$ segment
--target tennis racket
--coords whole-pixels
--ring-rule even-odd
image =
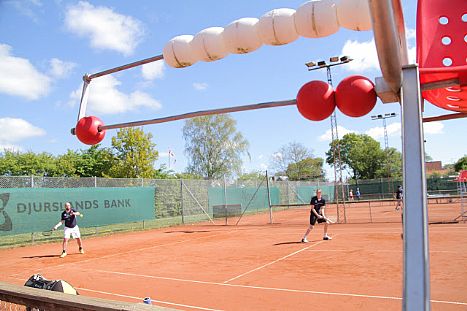
[[[48,230],[46,231],[42,231],[42,235],[45,236],[51,236],[52,235],[54,230]]]
[[[332,224],[336,223],[337,220],[336,217],[332,216],[326,216],[325,219]]]

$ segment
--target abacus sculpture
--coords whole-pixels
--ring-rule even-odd
[[[318,0],[306,2],[296,9],[278,9],[268,12],[259,18],[241,18],[224,27],[211,27],[192,35],[177,36],[168,42],[160,55],[90,75],[85,75],[77,125],[72,131],[84,144],[96,144],[103,140],[107,129],[111,129],[166,122],[206,115],[292,105],[296,105],[300,113],[309,120],[322,120],[331,115],[336,106],[347,116],[358,117],[367,114],[375,106],[377,96],[384,103],[399,102],[401,106],[404,180],[404,267],[403,310],[430,310],[428,239],[423,136],[422,122],[467,117],[467,92],[467,51],[464,31],[467,23],[467,0],[418,0],[417,25],[417,60],[420,65],[409,65],[402,9],[400,0]],[[85,116],[89,83],[95,78],[151,62],[164,60],[167,65],[177,68],[188,67],[200,61],[211,62],[224,58],[230,53],[241,54],[252,52],[264,45],[283,45],[294,41],[300,36],[311,38],[328,36],[338,31],[339,27],[360,31],[373,29],[382,77],[376,78],[374,83],[363,76],[352,76],[342,80],[335,90],[323,81],[312,81],[302,86],[298,92],[296,99],[187,113],[163,118],[110,125],[106,125],[97,117]],[[428,101],[442,108],[457,113],[422,119],[422,95]]]

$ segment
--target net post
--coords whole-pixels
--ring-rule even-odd
[[[268,172],[266,169],[266,184],[267,188],[268,204],[269,212],[270,224],[274,223],[273,222],[272,215],[272,210],[271,201],[270,192],[269,181]]]
[[[180,200],[181,210],[182,224],[185,224],[184,217],[184,212],[183,195],[183,187],[184,185],[182,177],[180,180]]]
[[[225,219],[225,225],[229,224],[228,223],[227,210],[227,199],[226,182],[226,178],[224,173],[223,177],[223,181],[224,195],[224,203]]]

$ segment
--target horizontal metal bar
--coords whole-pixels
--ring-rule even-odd
[[[452,86],[459,85],[460,83],[459,79],[455,78],[454,79],[450,79],[446,80],[431,82],[421,84],[421,91],[433,90],[435,89],[444,88]]]
[[[447,120],[462,118],[466,118],[467,117],[467,113],[454,113],[452,114],[441,115],[439,116],[433,117],[429,117],[423,118],[423,122],[429,122]]]
[[[146,64],[151,62],[158,61],[163,59],[163,55],[158,55],[153,57],[152,57],[141,60],[124,65],[120,66],[110,69],[93,74],[86,76],[86,77],[89,81],[95,78],[99,77],[113,73],[124,70],[132,68],[138,66]]]
[[[115,124],[111,125],[100,126],[99,131],[129,127],[132,127],[145,125],[162,123],[191,118],[202,116],[227,113],[259,109],[287,106],[292,105],[296,105],[296,99],[290,100],[271,102],[240,106],[208,110],[193,112],[161,118],[146,120]]]

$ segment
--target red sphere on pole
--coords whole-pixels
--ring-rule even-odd
[[[100,143],[104,139],[105,135],[105,130],[99,132],[99,126],[103,126],[104,124],[100,119],[94,116],[88,116],[80,119],[77,124],[75,128],[75,133],[77,137],[82,143],[90,145],[94,145]]]
[[[336,106],[335,97],[335,93],[331,85],[325,82],[315,80],[307,83],[302,86],[299,91],[296,98],[298,110],[305,118],[314,121],[320,121],[329,117],[333,112]]]
[[[375,106],[377,98],[374,85],[372,81],[365,77],[357,75],[353,75],[346,78],[341,81],[335,90],[336,104],[340,111],[344,114],[351,117],[360,117],[369,113]]]

